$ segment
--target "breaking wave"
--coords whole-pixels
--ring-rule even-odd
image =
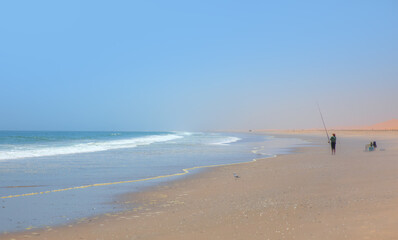
[[[61,155],[70,154],[85,153],[103,151],[115,149],[129,148],[133,148],[139,146],[148,145],[159,142],[164,142],[178,139],[183,138],[183,136],[174,134],[168,134],[166,135],[153,135],[141,137],[132,138],[128,139],[112,140],[104,141],[95,141],[76,143],[70,145],[58,146],[39,146],[27,145],[17,146],[11,149],[5,149],[0,151],[0,160],[11,159],[27,158],[32,157],[39,157]]]

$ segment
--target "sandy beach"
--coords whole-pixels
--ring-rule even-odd
[[[310,131],[295,131],[293,132],[272,132],[280,137],[294,136],[309,141],[311,145],[299,148],[292,154],[258,160],[254,162],[213,168],[174,182],[160,185],[143,192],[126,195],[121,198],[121,204],[137,206],[133,210],[116,214],[110,214],[89,219],[83,219],[71,225],[30,230],[26,232],[0,235],[0,239],[182,239],[342,239],[398,239],[398,231],[396,227],[398,220],[398,132],[378,131],[338,131],[337,155],[332,156],[325,137],[322,132]],[[377,141],[379,148],[372,152],[364,152],[365,146],[370,140]],[[240,177],[234,177],[234,173]]]
[[[51,240],[380,240],[398,240],[398,107],[398,60],[398,1],[260,1],[121,1],[22,1],[1,1],[0,78],[0,240],[44,239]],[[378,147],[374,150],[372,144],[375,140]]]

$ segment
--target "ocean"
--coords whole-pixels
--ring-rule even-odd
[[[278,154],[287,154],[295,146],[306,143],[302,140],[291,138],[277,138],[272,136],[240,133],[178,132],[92,132],[0,131],[0,233],[67,224],[82,218],[126,210],[124,205],[118,202],[122,194],[139,191],[154,185],[184,177],[189,174],[201,171],[207,167],[218,165],[233,164],[252,161],[261,158],[272,157]],[[182,169],[188,169],[185,173]]]

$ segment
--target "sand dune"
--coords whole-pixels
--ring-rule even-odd
[[[398,119],[394,119],[384,122],[375,124],[370,126],[364,127],[365,130],[398,130]]]
[[[398,130],[398,119],[393,119],[391,120],[371,125],[361,126],[345,126],[335,127],[331,129],[338,130],[379,130],[377,131],[384,130]]]

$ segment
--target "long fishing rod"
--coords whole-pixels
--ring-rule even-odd
[[[317,103],[319,112],[322,120],[323,124],[326,134],[328,141],[330,140],[327,130],[324,120],[322,113],[320,108],[319,103]]]

